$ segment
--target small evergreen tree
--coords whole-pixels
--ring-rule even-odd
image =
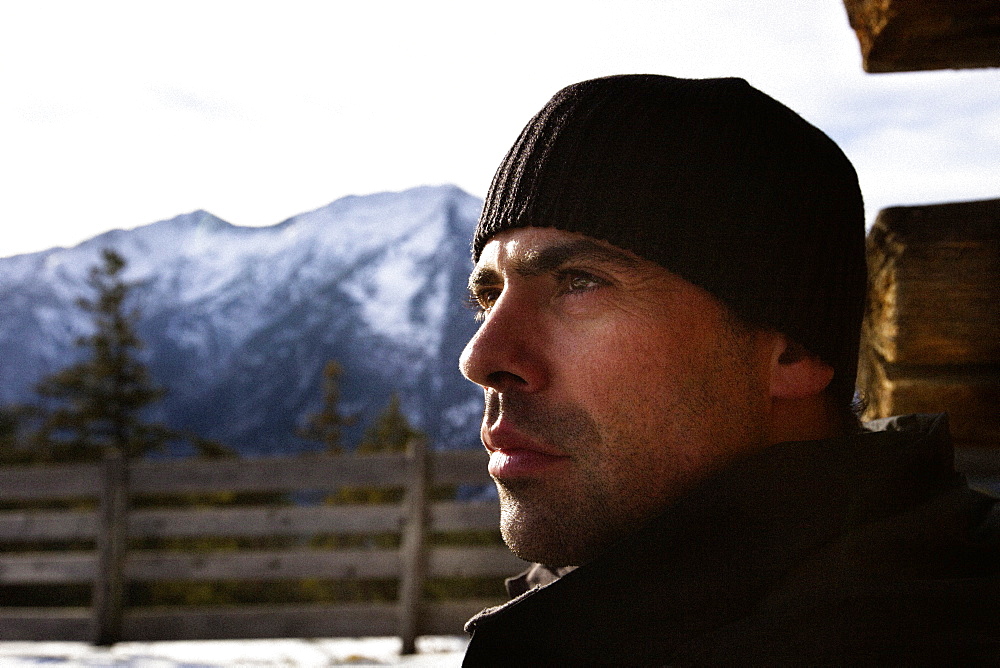
[[[422,438],[424,433],[412,427],[402,410],[398,394],[393,393],[386,408],[376,417],[375,421],[366,431],[357,451],[361,454],[370,454],[384,452],[403,452],[412,438]],[[391,488],[381,487],[347,487],[339,490],[333,499],[335,503],[352,503],[363,504],[392,503],[400,501],[403,495],[403,489],[398,487]]]
[[[411,426],[405,415],[402,411],[398,394],[394,392],[391,396],[388,404],[365,433],[362,441],[358,448],[358,452],[363,453],[388,452],[398,452],[405,451],[407,445],[413,438],[422,438],[425,434]]]
[[[339,407],[340,399],[340,378],[343,373],[343,366],[334,360],[326,362],[323,372],[323,399],[321,409],[309,416],[305,426],[297,430],[296,434],[301,438],[323,444],[326,452],[330,454],[339,454],[343,453],[342,436],[343,428],[351,426],[356,423],[356,416],[342,414]]]
[[[165,391],[152,383],[146,367],[136,356],[143,345],[135,330],[138,311],[126,307],[132,284],[124,281],[122,274],[126,266],[124,258],[113,250],[103,249],[100,262],[90,270],[87,283],[93,293],[93,298],[80,297],[76,303],[93,318],[93,334],[77,339],[77,345],[86,351],[84,359],[61,370],[42,380],[35,390],[46,400],[44,407],[37,412],[40,424],[35,435],[36,447],[35,460],[52,461],[88,461],[101,458],[108,449],[117,450],[127,457],[137,457],[164,446],[167,441],[183,436],[161,424],[144,421],[142,414],[145,409],[163,397]],[[194,438],[195,447],[203,454],[214,456],[230,454],[226,448],[216,443]]]

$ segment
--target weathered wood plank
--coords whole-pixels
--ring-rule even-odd
[[[336,534],[356,534],[396,532],[400,530],[403,510],[400,505],[339,506],[146,509],[132,511],[129,520],[129,535],[138,538],[305,536]],[[96,535],[96,513],[92,511],[70,511],[39,510],[35,511],[0,511],[0,542],[23,543],[44,542],[93,541]],[[497,501],[467,502],[448,501],[431,504],[429,529],[437,532],[496,529],[498,525],[499,506]]]
[[[401,572],[400,553],[393,550],[366,550],[362,549],[340,550],[292,549],[287,550],[244,552],[180,553],[135,551],[131,554],[126,570],[129,579],[137,581],[180,580],[276,580],[306,578],[338,579],[397,578]],[[514,575],[525,567],[525,563],[513,555],[505,546],[491,547],[436,547],[428,550],[427,576],[432,577],[484,577]]]
[[[297,638],[384,635],[397,634],[398,623],[395,603],[329,605],[328,606],[266,606],[235,608],[201,608],[191,607],[132,610],[126,616],[123,633],[123,640],[134,641],[273,638],[293,637]]]
[[[160,461],[139,461],[134,463],[132,470],[132,486],[135,494],[160,494],[226,491],[276,492],[298,490],[334,491],[340,487],[360,485],[377,486],[399,486],[405,484],[408,465],[402,454],[376,454],[378,455],[337,457],[325,456],[208,460],[192,459]]]
[[[399,552],[392,550],[327,550],[298,549],[268,551],[196,552],[131,551],[125,566],[126,579],[133,581],[196,581],[281,580],[307,578],[337,579],[396,578],[401,573]],[[96,571],[97,554],[90,552],[33,552],[0,555],[0,584],[63,584],[92,582]],[[427,577],[485,577],[514,575],[526,566],[504,546],[491,547],[436,547],[428,550]]]
[[[283,491],[303,489],[333,491],[343,486],[404,486],[408,479],[409,462],[402,453],[381,454],[335,457],[331,456],[266,458],[243,460],[184,460],[135,462],[132,473],[132,483],[135,493],[185,493],[219,491]],[[485,455],[479,451],[434,452],[431,456],[431,479],[436,484],[487,484],[491,482],[487,472]]]
[[[221,537],[303,536],[333,534],[350,534],[396,532],[400,530],[403,508],[397,504],[367,506],[357,505],[334,506],[217,508],[189,509],[150,509],[134,511],[130,527],[132,535],[138,537],[158,537],[163,538],[216,536]]]
[[[865,322],[865,341],[889,364],[1000,364],[1000,200],[986,201],[915,207],[897,207],[881,211],[868,237],[868,254],[871,284],[869,313]]]
[[[898,414],[948,412],[952,436],[958,441],[1000,448],[1000,374],[984,370],[978,373],[966,371],[957,373],[925,368],[898,368],[876,359],[867,361],[864,391],[869,400],[866,417],[883,417]]]
[[[0,641],[40,641],[51,640],[74,641],[90,641],[92,632],[92,623],[90,608],[10,608],[0,606]]]
[[[991,67],[1000,66],[1000,6],[992,0],[844,0],[851,26],[856,31],[862,52],[864,69],[869,72],[894,72],[922,70]]]
[[[100,492],[101,470],[99,464],[74,464],[70,465],[45,465],[0,467],[0,500],[28,500],[80,498],[96,498]]]
[[[401,569],[398,592],[399,626],[398,632],[402,641],[402,654],[415,654],[423,587],[426,575],[426,557],[425,544],[428,509],[429,455],[425,439],[416,439],[408,443],[407,454],[410,464],[410,477],[404,504],[407,509],[406,521],[401,534],[400,561]]]
[[[230,608],[145,608],[126,612],[122,637],[126,641],[153,641],[262,638],[352,637],[395,634],[397,622],[395,604],[316,605]],[[0,641],[43,641],[47,640],[88,641],[90,632],[90,611],[86,608],[0,608]],[[420,634],[460,635],[465,621],[484,608],[497,605],[503,601],[490,599],[472,599],[441,603],[426,603]]]
[[[342,550],[290,549],[270,551],[188,553],[149,551],[132,551],[126,569],[126,576],[133,581],[221,581],[244,580],[280,580],[310,578],[335,579],[393,578],[399,575],[399,556],[396,550],[370,550],[358,549]]]
[[[97,557],[95,552],[36,552],[28,553],[0,554],[0,584],[71,584],[92,582],[97,571]]]
[[[171,608],[134,610],[126,615],[123,640],[135,641],[270,638],[352,637],[396,634],[398,623],[395,604],[388,603],[327,606],[286,606],[233,608]],[[426,613],[420,630],[421,634],[462,634],[463,623],[475,613],[503,601],[487,599],[477,599],[468,601],[426,604]]]
[[[525,569],[528,564],[517,557],[504,545],[494,547],[438,547],[430,551],[429,557],[428,570],[431,577],[506,577],[515,575]]]
[[[277,492],[299,490],[334,491],[343,486],[402,486],[406,485],[408,465],[403,454],[392,454],[335,457],[329,456],[210,460],[199,459],[140,461],[131,463],[130,472],[133,494],[178,494],[234,491],[255,492]],[[28,500],[97,497],[100,487],[100,468],[95,464],[0,467],[0,500]],[[431,479],[434,484],[492,484],[486,469],[486,458],[481,450],[434,452],[430,458]]]
[[[481,447],[473,450],[439,451],[432,452],[430,462],[430,475],[432,484],[451,484],[492,485],[493,482],[487,471],[488,455]]]
[[[931,244],[950,241],[980,241],[996,239],[998,217],[1000,213],[1000,198],[927,205],[890,207],[880,211],[876,222],[879,227],[889,230],[899,239],[908,244]]]
[[[867,419],[903,413],[948,411],[955,440],[967,445],[1000,447],[1000,274],[1000,200],[984,201],[886,209],[880,213],[867,239],[870,277],[869,308],[863,325],[859,384],[868,400]]]
[[[390,550],[300,550],[192,553],[148,551],[132,551],[125,567],[126,578],[132,581],[189,581],[276,580],[309,578],[340,579],[397,577],[399,572],[398,553]],[[92,582],[97,571],[97,555],[92,552],[34,552],[0,555],[0,584],[63,584]]]
[[[452,501],[434,503],[431,507],[431,517],[429,530],[439,532],[452,532],[474,530],[494,530],[499,528],[499,500],[463,502]]]
[[[93,541],[96,535],[96,511],[0,511],[0,543],[28,543],[54,541]]]
[[[92,642],[96,645],[112,645],[120,639],[126,583],[124,577],[124,567],[128,546],[129,479],[127,463],[122,451],[114,450],[105,455],[96,549],[98,561],[92,592],[94,619],[94,631]]]

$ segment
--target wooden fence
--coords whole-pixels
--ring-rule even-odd
[[[90,608],[18,608],[0,605],[0,640],[82,640],[106,645],[117,641],[399,635],[410,652],[417,634],[459,634],[467,617],[499,600],[422,601],[425,578],[508,576],[525,565],[501,545],[484,547],[429,546],[428,533],[495,529],[498,521],[497,501],[428,501],[429,486],[489,484],[483,452],[429,452],[422,442],[413,443],[406,454],[251,459],[140,461],[127,463],[116,457],[102,463],[0,468],[0,502],[97,498],[96,510],[0,510],[0,544],[24,544],[94,542],[94,549],[75,551],[11,551],[0,555],[0,585],[88,584],[94,588]],[[128,609],[123,604],[127,583],[166,581],[276,581],[308,578],[327,580],[378,578],[399,579],[398,599],[393,603],[146,607]],[[227,492],[333,492],[345,486],[404,487],[403,503],[374,505],[290,505],[130,509],[129,499],[138,495],[201,494]],[[323,534],[375,534],[385,532],[400,534],[399,549],[294,547],[270,550],[201,551],[129,549],[129,541],[148,538],[287,537]]]

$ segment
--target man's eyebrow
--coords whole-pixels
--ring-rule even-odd
[[[477,287],[481,286],[496,285],[503,282],[500,273],[491,267],[476,267],[471,273],[468,282],[468,288],[471,292]]]
[[[628,269],[634,268],[640,264],[640,259],[626,252],[589,239],[581,239],[556,244],[528,252],[524,256],[511,260],[511,269],[520,276],[527,277],[536,276],[553,271],[570,262],[584,260],[613,265]],[[501,273],[493,267],[484,266],[473,269],[468,282],[470,290],[480,286],[501,284],[503,280]]]
[[[614,265],[624,268],[634,268],[640,263],[639,259],[626,252],[589,239],[579,239],[549,246],[528,252],[522,257],[513,259],[511,263],[512,270],[523,277],[534,276],[555,270],[569,262],[584,260]]]

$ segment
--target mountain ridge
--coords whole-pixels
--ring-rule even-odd
[[[249,455],[308,449],[292,434],[308,413],[319,408],[322,369],[328,359],[338,359],[346,370],[341,380],[344,412],[360,412],[363,424],[371,421],[393,391],[399,392],[405,413],[439,447],[475,447],[482,395],[457,372],[457,356],[476,325],[462,304],[470,261],[469,242],[482,202],[454,186],[425,186],[401,192],[347,197],[265,228],[237,227],[201,209],[129,230],[111,230],[75,246],[0,259],[0,354],[9,362],[0,367],[0,399],[6,403],[29,401],[36,381],[76,358],[71,341],[88,332],[88,318],[74,304],[85,291],[85,276],[103,248],[115,248],[128,262],[124,279],[135,284],[132,303],[143,314],[136,327],[147,346],[143,354],[155,380],[169,391],[152,416],[174,427],[220,440]],[[361,425],[346,434],[348,441],[359,437]]]

